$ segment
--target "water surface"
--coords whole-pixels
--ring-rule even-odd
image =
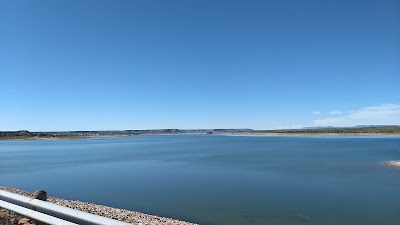
[[[400,220],[400,169],[382,166],[382,162],[389,160],[400,160],[400,137],[278,137],[256,136],[190,135],[141,136],[68,140],[0,141],[0,185],[33,191],[39,189],[43,189],[53,196],[84,201],[201,223],[206,225],[311,224],[375,224],[398,225]]]

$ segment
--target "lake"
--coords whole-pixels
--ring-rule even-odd
[[[32,191],[39,189],[46,190],[50,196],[83,201],[200,223],[207,225],[241,225],[276,224],[280,225],[303,224],[329,224],[400,225],[400,169],[382,165],[383,161],[400,160],[400,137],[355,137],[351,136],[307,137],[238,136],[218,135],[140,135],[138,136],[70,140],[0,141],[0,185]]]

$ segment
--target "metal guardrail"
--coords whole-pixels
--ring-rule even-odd
[[[76,223],[72,223],[61,219],[50,216],[39,212],[28,209],[17,205],[6,202],[7,201],[0,200],[0,207],[17,213],[31,218],[32,219],[43,222],[47,224],[69,225],[76,225]]]
[[[41,222],[52,225],[75,225],[79,224],[84,225],[133,225],[131,224],[107,218],[73,209],[61,206],[37,199],[31,198],[17,194],[1,190],[0,191],[0,207],[7,209]]]

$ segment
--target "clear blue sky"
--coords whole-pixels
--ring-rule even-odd
[[[400,1],[380,0],[294,1],[284,0],[261,1],[243,0],[193,1],[181,0],[160,1],[48,0],[0,0],[0,130],[16,130],[25,129],[35,131],[176,128],[242,128],[269,129],[321,125],[400,124]]]

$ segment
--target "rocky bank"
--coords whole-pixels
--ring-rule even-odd
[[[82,211],[117,220],[137,225],[196,225],[193,223],[176,220],[174,219],[156,216],[142,213],[123,209],[114,208],[106,206],[89,203],[85,202],[70,200],[66,200],[54,197],[49,196],[47,201],[58,205]],[[27,218],[4,209],[0,208],[0,225],[3,224],[7,225],[16,224],[22,224],[26,225],[33,224],[33,222]],[[30,197],[32,196],[32,193],[17,189],[1,186],[0,185],[0,190],[8,191],[14,193]]]

